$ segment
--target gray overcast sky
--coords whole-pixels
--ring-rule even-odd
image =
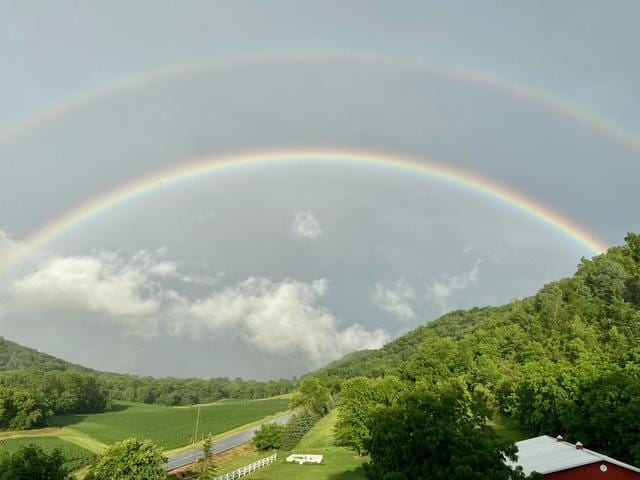
[[[640,66],[635,49],[640,42],[638,2],[424,2],[197,2],[60,2],[0,1],[0,254],[14,248],[50,220],[122,184],[203,156],[298,147],[367,150],[434,158],[458,170],[502,184],[564,216],[611,245],[621,243],[626,231],[640,231],[639,205],[640,152],[546,107],[473,82],[403,65],[348,60],[363,54],[424,61],[499,78],[505,83],[527,87],[599,117],[602,123],[640,137]],[[373,348],[452,309],[500,303],[531,294],[544,283],[572,273],[580,259],[592,252],[547,224],[488,197],[415,174],[360,165],[305,162],[245,168],[196,178],[153,190],[81,222],[50,241],[10,270],[0,272],[0,335],[94,368],[153,375],[275,377],[297,375],[360,348]],[[196,62],[212,66],[180,75],[166,75]],[[118,89],[128,77],[147,79]],[[262,55],[260,62],[236,61]]]

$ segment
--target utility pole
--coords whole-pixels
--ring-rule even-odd
[[[200,421],[201,415],[201,407],[202,406],[198,405],[197,410],[197,416],[196,420],[195,433],[194,435],[192,444],[198,443],[197,442]]]

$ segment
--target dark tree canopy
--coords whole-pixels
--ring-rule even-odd
[[[85,480],[166,480],[166,475],[163,464],[168,460],[163,454],[161,449],[150,441],[142,441],[132,438],[114,444],[105,450],[92,465]]]
[[[406,480],[415,479],[446,480],[525,479],[524,474],[514,471],[503,462],[503,458],[516,459],[516,449],[514,445],[500,441],[486,422],[489,410],[482,399],[474,398],[474,394],[469,392],[462,382],[454,381],[443,385],[429,386],[422,385],[401,398],[394,406],[372,412],[369,428],[372,435],[364,442],[372,460],[365,467],[367,477],[372,480]]]
[[[71,478],[68,471],[64,466],[65,458],[59,450],[54,450],[48,453],[37,446],[32,444],[21,448],[12,454],[4,454],[0,455],[0,480],[66,480]]]
[[[301,380],[293,395],[291,403],[292,408],[301,408],[313,414],[321,417],[328,412],[332,405],[332,398],[328,387],[318,378],[313,376],[309,376]]]
[[[253,439],[253,443],[256,449],[264,451],[268,450],[279,449],[282,445],[283,431],[284,433],[285,426],[272,423],[267,423],[262,425],[260,429],[255,432]]]

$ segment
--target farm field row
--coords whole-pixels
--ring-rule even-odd
[[[48,452],[58,448],[68,460],[65,465],[71,470],[75,470],[90,462],[94,458],[95,453],[69,441],[53,436],[26,436],[24,437],[15,437],[4,440],[0,443],[0,452],[7,452],[11,453],[22,447],[32,444],[36,444],[44,450]]]
[[[69,415],[53,417],[51,425],[77,432],[104,444],[109,445],[129,437],[151,440],[165,450],[177,448],[189,444],[194,436],[197,412],[197,408],[168,407],[127,402],[114,402],[111,410],[105,413],[85,415]],[[281,398],[259,400],[239,400],[227,401],[201,407],[200,432],[215,435],[287,410],[289,401]]]

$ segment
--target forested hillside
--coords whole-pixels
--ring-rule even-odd
[[[90,369],[65,361],[55,357],[21,345],[6,339],[0,336],[0,372],[4,371],[30,369],[34,369],[42,371],[91,371]]]
[[[474,308],[470,310],[459,310],[449,313],[427,325],[421,326],[389,343],[380,349],[355,352],[330,364],[317,372],[332,376],[337,376],[345,379],[360,375],[371,376],[381,376],[385,374],[399,374],[404,365],[413,357],[417,349],[427,338],[440,336],[459,339],[469,332],[479,323],[490,316],[508,309],[508,305],[503,307],[492,307]]]
[[[451,313],[398,339],[379,350],[355,353],[314,374],[331,385],[341,389],[339,431],[343,444],[358,449],[374,444],[371,439],[376,407],[393,408],[401,391],[411,392],[429,390],[421,398],[438,398],[441,393],[463,388],[471,398],[477,394],[486,399],[493,410],[512,417],[535,433],[555,435],[561,433],[573,440],[631,462],[640,463],[640,235],[628,234],[625,246],[612,248],[606,254],[580,261],[575,276],[545,285],[535,296],[495,308],[479,308]],[[412,403],[408,401],[398,409],[406,414]]]

